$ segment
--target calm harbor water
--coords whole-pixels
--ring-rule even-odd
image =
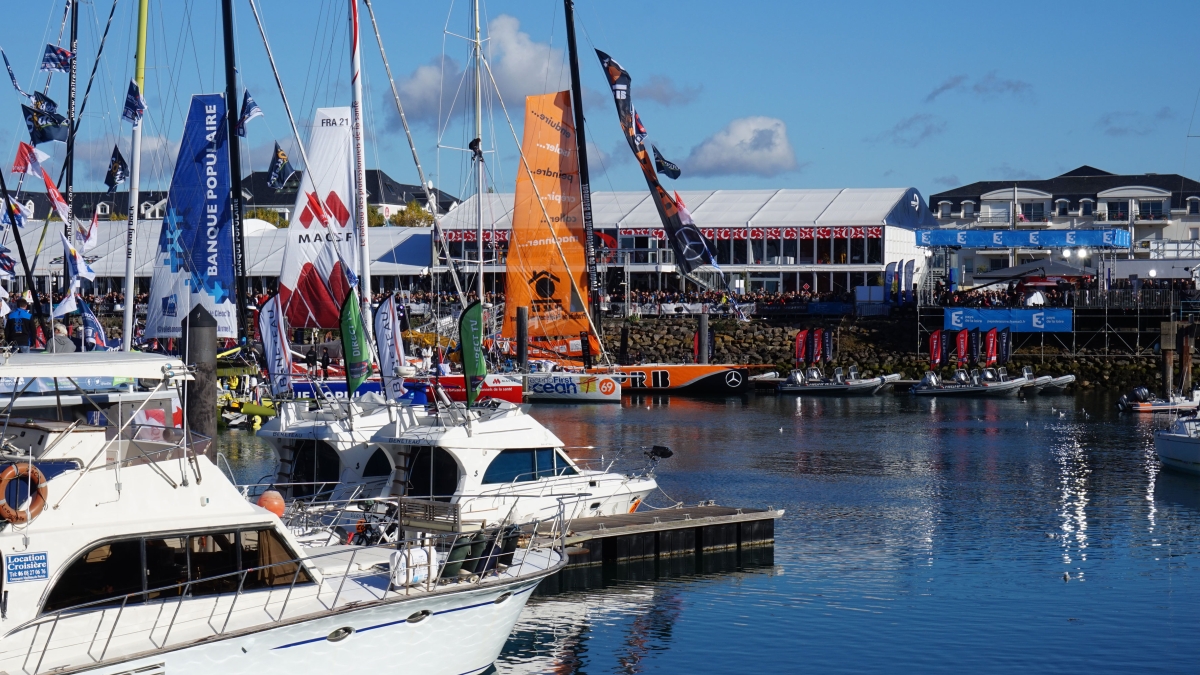
[[[785,508],[787,516],[777,524],[773,564],[722,574],[609,584],[606,588],[532,599],[495,669],[500,673],[538,673],[955,672],[1196,672],[1200,658],[1200,479],[1160,471],[1152,448],[1151,431],[1162,422],[1117,415],[1108,398],[1090,396],[995,400],[920,400],[905,396],[836,400],[759,396],[741,400],[629,399],[621,406],[534,406],[532,413],[570,445],[600,447],[571,453],[611,456],[621,446],[633,465],[642,445],[668,444],[676,455],[659,465],[658,478],[669,497],[689,503],[710,499],[729,505]],[[245,480],[270,472],[271,453],[246,434],[233,433],[235,470]]]

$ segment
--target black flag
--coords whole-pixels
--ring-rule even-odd
[[[631,100],[630,91],[631,77],[618,63],[602,51],[596,51],[611,87],[620,122],[628,143],[643,171],[644,177],[655,200],[655,204],[678,265],[685,275],[704,265],[716,266],[716,261],[701,232],[693,223],[686,223],[682,220],[679,207],[658,181],[654,164],[641,139],[645,137],[645,132],[638,119]]]
[[[657,146],[651,146],[657,171],[660,174],[665,175],[673,180],[678,179],[681,174],[680,168],[675,164],[664,158],[658,150]]]
[[[267,184],[269,188],[277,191],[283,188],[284,185],[296,172],[290,163],[288,156],[276,142],[274,148],[274,154],[268,170],[268,177]]]
[[[117,186],[125,182],[128,174],[128,167],[117,146],[114,147],[104,182],[108,188],[107,192],[111,194],[116,192]]]
[[[69,125],[65,117],[54,113],[37,110],[28,106],[22,105],[22,109],[31,140],[31,144],[35,146],[50,141],[61,141],[66,142],[69,134]]]
[[[33,104],[34,108],[43,112],[50,113],[57,113],[57,103],[45,95],[40,92],[35,91],[32,96]]]

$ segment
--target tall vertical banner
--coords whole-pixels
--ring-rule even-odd
[[[627,141],[641,168],[679,268],[686,274],[701,266],[716,266],[716,260],[697,226],[691,222],[685,222],[676,203],[659,182],[655,165],[643,142],[646,134],[632,102],[631,89],[632,78],[617,62],[604,52],[597,50],[597,54],[612,91],[619,121]]]
[[[380,373],[385,395],[389,400],[399,400],[407,394],[404,384],[404,378],[397,374],[397,369],[406,366],[402,334],[402,327],[404,307],[402,303],[396,303],[396,295],[391,295],[377,308],[375,316],[375,336],[378,348]]]
[[[950,365],[951,339],[951,334],[946,331],[942,331],[940,342],[941,351],[940,356],[939,366],[946,366]]]
[[[258,327],[263,346],[272,395],[278,396],[290,393],[290,379],[292,371],[292,359],[287,338],[287,325],[277,296],[273,296],[258,312]]]
[[[969,354],[971,365],[977,365],[979,362],[981,343],[981,331],[977,328],[969,329]]]
[[[969,335],[969,329],[964,329],[959,331],[956,337],[956,346],[957,364],[960,369],[968,363]]]
[[[472,406],[477,400],[486,375],[486,361],[482,346],[484,331],[482,307],[478,299],[462,311],[459,324],[459,335],[468,407]]]
[[[999,364],[1005,365],[1010,361],[1012,349],[1011,329],[1007,327],[999,331],[998,338]]]
[[[985,365],[989,367],[996,365],[998,358],[998,330],[992,327],[984,336]]]
[[[828,363],[832,362],[834,354],[833,341],[833,330],[825,330],[822,334],[822,353],[824,357],[824,361]]]
[[[813,346],[811,358],[813,363],[817,364],[821,363],[825,329],[817,329],[813,331]]]
[[[228,338],[237,336],[232,219],[230,208],[230,181],[225,120],[226,106],[221,93],[192,96],[168,194],[165,214],[156,251],[147,312],[146,338],[178,338],[182,336],[182,320],[197,305],[203,306],[217,320],[217,337]]]
[[[340,310],[351,287],[357,284],[359,251],[354,221],[354,165],[350,108],[318,108],[306,148],[310,165],[305,167],[288,227],[279,282],[279,297],[289,324],[294,327],[315,328],[335,328],[339,326]]]
[[[901,290],[903,298],[902,304],[906,304],[915,301],[915,295],[913,287],[914,281],[914,276],[915,260],[909,260],[903,265],[902,286]]]
[[[522,166],[518,168],[508,251],[505,293],[505,314],[501,335],[511,340],[516,339],[516,315],[519,307],[528,307],[528,334],[531,342],[563,356],[582,356],[579,334],[590,331],[587,297],[587,270],[578,159],[570,92],[562,92],[527,97],[522,148],[529,170]],[[590,353],[600,353],[600,344],[589,339]]]
[[[372,353],[368,342],[364,317],[361,313],[361,305],[358,299],[357,290],[352,288],[346,298],[341,311],[340,320],[340,328],[347,387],[347,398],[353,398],[360,385],[367,380],[371,373]]]
[[[942,334],[942,330],[934,330],[930,335],[929,340],[930,363],[933,370],[941,366],[942,359],[942,350],[941,346]]]
[[[884,283],[886,303],[893,304],[893,294],[897,263],[891,262],[886,265],[884,275]]]
[[[806,363],[807,343],[809,331],[806,329],[798,332],[795,338],[794,353],[794,362],[797,366]]]

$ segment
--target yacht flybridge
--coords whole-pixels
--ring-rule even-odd
[[[274,447],[281,458],[273,484],[288,497],[310,497],[334,500],[396,496],[433,499],[456,504],[464,520],[490,524],[506,518],[521,520],[549,517],[562,503],[567,519],[629,513],[658,487],[651,466],[671,453],[664,447],[646,452],[650,468],[641,473],[613,472],[611,463],[593,463],[571,457],[563,442],[520,407],[500,400],[469,409],[447,401],[432,410],[367,398],[353,402],[318,403],[300,400],[281,403],[278,414],[257,432]],[[340,406],[355,405],[355,414],[349,416]]]
[[[130,418],[116,428],[8,416],[0,433],[0,489],[9,499],[0,503],[0,549],[5,571],[0,590],[0,670],[10,673],[159,673],[218,668],[225,674],[341,668],[352,658],[356,669],[393,668],[399,658],[421,673],[473,673],[487,668],[498,655],[530,592],[540,580],[563,566],[561,510],[529,526],[509,517],[466,528],[448,504],[415,529],[398,515],[418,503],[374,502],[387,508],[371,521],[388,536],[359,537],[357,544],[304,548],[274,512],[249,502],[202,452],[208,440],[177,428],[139,425]],[[168,387],[192,376],[179,360],[155,355],[84,353],[43,359],[14,355],[0,365],[0,377],[71,377],[121,361],[122,373]]]

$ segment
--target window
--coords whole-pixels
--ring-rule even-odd
[[[1021,213],[1025,222],[1041,222],[1045,217],[1045,205],[1041,202],[1035,202],[1031,203],[1021,203]]]
[[[1081,202],[1081,216],[1092,216],[1094,213],[1094,203],[1089,200],[1085,200]]]
[[[1157,220],[1163,218],[1163,206],[1164,202],[1160,200],[1144,201],[1139,203],[1139,217],[1142,219],[1152,219]]]
[[[879,238],[869,238],[867,241],[867,264],[882,264],[883,256],[883,240]]]
[[[742,265],[747,264],[747,240],[732,240],[731,242],[733,254],[733,264]]]
[[[531,481],[536,479],[535,455],[534,450],[504,450],[491,462],[482,479],[482,484],[492,484]]]
[[[241,587],[245,590],[290,585],[294,579],[298,583],[311,583],[312,579],[302,565],[292,562],[296,557],[274,530],[270,529],[242,531],[240,535],[242,569],[256,569],[253,573],[247,575]]]
[[[109,215],[111,211],[109,204],[106,202],[100,202],[96,208],[96,213],[102,216]]]
[[[1188,208],[1187,213],[1190,215],[1200,215],[1200,199],[1189,199],[1188,204]]]
[[[1200,240],[1200,228],[1189,228],[1189,239],[1194,241]]]
[[[833,242],[833,262],[837,264],[846,264],[848,261],[848,239],[844,238],[836,238],[832,240]]]
[[[263,527],[248,530],[219,533],[160,535],[105,543],[95,546],[71,563],[54,585],[41,611],[49,612],[93,602],[120,606],[125,596],[132,594],[125,602],[129,604],[179,597],[186,587],[188,596],[209,595],[236,591],[240,583],[243,590],[312,582],[311,575],[294,561],[296,555],[272,528]],[[229,576],[207,581],[199,579],[224,574]],[[243,579],[238,571],[255,570]]]
[[[304,497],[331,490],[340,479],[340,462],[337,452],[328,444],[322,441],[303,440],[297,445],[293,455],[291,483],[297,484],[292,486],[292,496],[297,497]]]
[[[1108,220],[1128,220],[1128,202],[1124,201],[1108,201],[1107,206]]]
[[[718,264],[721,265],[732,264],[732,241],[727,239],[722,240],[717,240],[715,251]]]
[[[390,475],[393,469],[390,461],[382,448],[377,448],[375,452],[370,457],[362,474],[364,478],[373,477],[385,477]]]
[[[102,544],[91,549],[64,571],[47,598],[43,611],[48,612],[78,605],[122,596],[144,590],[142,575],[142,539],[134,539]]]
[[[512,449],[502,451],[491,463],[485,473],[482,482],[484,484],[498,484],[531,481],[561,475],[573,475],[577,473],[565,458],[553,448],[539,448],[535,449]]]
[[[849,240],[850,248],[850,264],[863,264],[865,260],[865,250],[867,239],[853,239]]]
[[[973,217],[975,209],[972,202],[967,201],[962,203],[962,215],[964,218]]]
[[[797,263],[804,264],[811,264],[814,260],[814,239],[803,239],[798,241],[799,249],[799,254],[797,258]]]
[[[817,258],[816,262],[819,264],[829,264],[831,261],[831,240],[823,238],[816,240],[817,250]]]
[[[749,240],[752,248],[752,257],[751,262],[755,264],[762,264],[766,262],[765,253],[765,241],[760,239]]]
[[[1069,207],[1069,202],[1061,201],[1056,204],[1057,208],[1057,216],[1064,217],[1068,215]]]
[[[786,258],[791,258],[793,263],[797,261],[797,247],[798,241],[794,239],[786,239],[782,241],[783,249],[782,255]]]
[[[442,447],[419,446],[413,451],[408,483],[408,496],[432,498],[447,502],[458,487],[458,465],[452,456]]]
[[[951,203],[944,202],[939,204],[939,216],[942,218],[949,218],[951,215]]]

